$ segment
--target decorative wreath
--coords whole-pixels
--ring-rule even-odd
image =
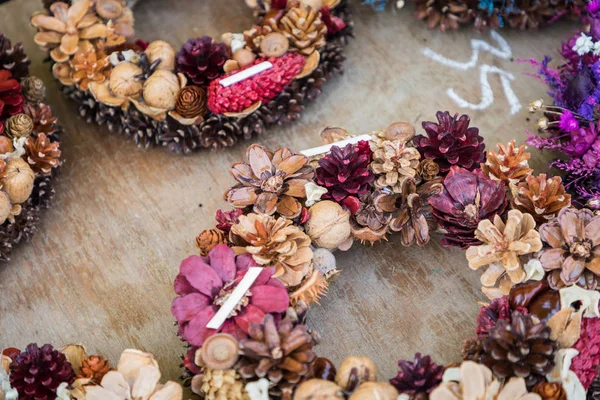
[[[9,261],[13,246],[21,242],[29,240],[37,230],[41,210],[49,208],[55,192],[52,183],[61,163],[61,152],[59,144],[59,134],[60,130],[49,106],[44,104],[45,90],[44,84],[39,78],[29,75],[29,61],[21,43],[13,45],[8,38],[0,33],[0,261],[5,262]]]
[[[325,82],[342,70],[344,48],[353,31],[346,0],[304,0],[274,1],[268,8],[256,3],[257,24],[242,33],[225,33],[220,43],[208,36],[191,38],[177,51],[169,44],[160,40],[149,43],[126,41],[135,35],[133,13],[123,0],[94,0],[61,1],[45,0],[47,11],[34,14],[30,21],[38,31],[33,40],[42,48],[49,51],[53,73],[63,86],[63,92],[77,103],[80,116],[89,122],[107,126],[110,131],[122,132],[142,147],[161,145],[176,153],[188,153],[201,148],[219,149],[233,145],[241,138],[248,139],[263,132],[268,126],[285,124],[298,119],[305,105],[319,95]]]
[[[369,400],[573,400],[596,399],[600,394],[600,290],[600,217],[587,208],[574,208],[560,178],[533,174],[525,146],[516,146],[514,140],[486,152],[483,138],[467,116],[438,111],[437,122],[423,122],[424,134],[417,135],[413,126],[405,122],[392,123],[385,131],[354,137],[341,128],[328,128],[322,133],[326,146],[297,153],[283,147],[271,152],[257,143],[248,148],[247,161],[233,164],[229,172],[238,183],[224,194],[233,210],[216,212],[217,227],[201,233],[196,240],[200,255],[185,258],[173,285],[178,296],[171,305],[180,337],[190,345],[183,359],[185,384],[206,400],[334,399]],[[431,357],[416,353],[412,360],[399,361],[399,373],[387,382],[377,381],[377,366],[367,357],[348,357],[336,368],[329,360],[317,356],[314,350],[319,335],[304,325],[309,308],[326,293],[330,278],[338,272],[333,249],[346,250],[356,241],[375,243],[398,231],[403,246],[425,246],[436,231],[442,235],[441,244],[465,249],[468,266],[474,270],[485,268],[481,280],[483,292],[491,301],[482,305],[474,335],[463,344],[463,361],[446,366],[436,364]],[[182,400],[182,387],[174,381],[161,385],[158,364],[150,354],[126,349],[114,370],[102,356],[88,356],[82,347],[70,345],[59,351],[49,345],[30,345],[24,351],[4,349],[0,385],[5,399],[172,400]]]
[[[438,28],[443,32],[449,29],[454,31],[463,25],[474,25],[476,30],[481,31],[488,29],[495,29],[507,26],[511,28],[523,29],[536,29],[552,23],[566,16],[579,16],[586,5],[586,0],[508,0],[414,0],[416,17],[426,23],[429,29]],[[404,8],[405,0],[364,0],[363,3],[371,6],[377,10],[383,10],[389,2],[394,3],[396,8]]]

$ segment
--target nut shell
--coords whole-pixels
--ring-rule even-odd
[[[5,174],[1,181],[3,186],[4,191],[8,194],[11,203],[16,204],[20,204],[26,201],[32,193],[35,176],[33,171],[27,162],[21,158],[14,158],[8,160],[6,165]]]
[[[212,369],[225,370],[233,367],[238,359],[238,351],[239,349],[237,340],[232,335],[223,333],[219,333],[211,336],[205,340],[201,349],[201,355],[204,365]]]
[[[296,400],[343,400],[344,396],[342,388],[337,385],[333,382],[321,379],[311,379],[304,382],[296,388],[293,399]]]
[[[261,51],[265,56],[270,57],[280,57],[284,55],[288,51],[289,47],[289,40],[282,34],[278,32],[273,32],[264,36],[261,42],[260,47]]]
[[[335,381],[338,385],[346,389],[353,390],[350,386],[359,385],[365,382],[375,381],[377,373],[376,367],[373,361],[367,357],[362,357],[350,356],[343,360],[336,374]]]
[[[349,400],[396,400],[398,397],[398,391],[390,384],[386,382],[365,382],[359,386],[357,390],[349,397]]]
[[[335,249],[347,241],[351,234],[350,213],[342,208],[340,205],[332,201],[326,200],[317,203],[308,210],[310,218],[305,225],[306,232],[315,245],[328,249]]]
[[[409,141],[414,137],[416,133],[415,129],[413,125],[407,122],[394,122],[388,126],[385,131],[385,137],[389,140],[399,140],[405,143]]]
[[[161,62],[158,64],[157,69],[164,69],[169,71],[173,71],[175,66],[175,58],[176,52],[174,48],[168,43],[161,40],[157,40],[150,43],[146,49],[145,52],[148,57],[149,62],[152,63],[156,60],[160,58]]]
[[[12,205],[12,204],[9,197],[7,193],[3,191],[0,191],[0,224],[3,224],[11,213]]]
[[[143,99],[147,105],[161,109],[170,110],[175,108],[179,93],[181,89],[178,77],[173,73],[167,70],[156,70],[146,81],[143,86]]]
[[[10,152],[14,151],[14,147],[12,142],[11,139],[5,136],[0,136],[0,154],[10,153]]]
[[[143,83],[138,76],[142,73],[142,69],[138,66],[129,62],[122,62],[113,68],[110,74],[109,83],[110,89],[114,95],[120,98],[133,97],[139,97],[143,88]]]
[[[238,50],[234,53],[232,57],[235,62],[237,62],[238,67],[237,69],[246,67],[247,66],[253,63],[256,59],[256,55],[251,51],[247,49],[243,48]]]

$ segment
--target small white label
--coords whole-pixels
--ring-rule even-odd
[[[228,87],[234,84],[242,81],[251,77],[267,70],[273,67],[271,63],[267,61],[258,64],[253,66],[221,80],[220,83],[223,87]]]
[[[336,142],[329,144],[300,151],[300,153],[308,157],[312,157],[329,152],[332,146],[344,147],[348,144],[355,144],[361,141],[371,141],[373,137],[369,134],[364,134],[362,135],[353,137]]]

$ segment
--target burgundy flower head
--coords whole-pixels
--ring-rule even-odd
[[[0,121],[3,121],[7,119],[11,116],[22,112],[25,101],[21,90],[21,86],[17,80],[13,78],[11,72],[7,70],[0,70]]]
[[[188,77],[194,84],[205,88],[210,82],[220,76],[223,72],[223,67],[229,56],[229,48],[223,43],[218,43],[209,36],[203,36],[198,38],[191,38],[186,41],[177,55],[176,60],[176,69]]]
[[[328,189],[328,192],[322,197],[325,199],[331,199],[341,204],[348,196],[353,196],[357,198],[368,191],[369,185],[374,180],[374,176],[369,167],[372,153],[370,149],[360,142],[357,145],[347,144],[343,149],[337,146],[332,146],[331,152],[324,157],[319,162],[319,166],[316,170],[316,180],[318,184]]]
[[[421,353],[416,353],[413,361],[408,361],[400,360],[398,363],[400,370],[395,378],[391,378],[390,382],[399,392],[410,395],[427,394],[431,392],[436,387],[441,383],[444,371],[444,367],[432,362],[430,355],[422,356]]]
[[[508,203],[505,193],[505,184],[501,181],[495,181],[484,176],[480,170],[470,171],[453,165],[443,182],[444,188],[443,192],[430,198],[429,202],[433,209],[433,214],[440,226],[447,231],[441,242],[445,246],[457,246],[463,248],[481,244],[474,234],[481,220],[490,219],[497,215],[502,215],[506,209]]]
[[[443,112],[439,111],[435,114],[439,123],[431,122],[423,122],[422,126],[428,136],[418,135],[414,138],[414,144],[420,152],[423,158],[428,158],[433,159],[439,165],[441,174],[447,173],[450,169],[450,167],[455,165],[470,170],[478,168],[485,158],[484,152],[485,146],[483,137],[479,135],[479,129],[474,127],[469,127],[470,119],[466,114],[459,117],[459,113],[451,116],[449,112]]]
[[[289,297],[287,291],[281,282],[270,277],[275,273],[275,268],[264,268],[247,293],[223,324],[220,329],[210,329],[206,326],[239,283],[250,267],[258,266],[253,260],[251,255],[247,253],[236,257],[235,252],[224,243],[212,249],[206,257],[190,256],[181,263],[180,272],[174,283],[175,292],[180,296],[172,302],[171,310],[178,323],[179,335],[193,346],[201,346],[206,338],[218,332],[228,333],[240,340],[247,337],[250,322],[261,322],[266,313],[284,313],[289,305]]]
[[[504,320],[510,322],[511,320],[511,310],[508,297],[504,296],[493,300],[489,305],[480,307],[482,308],[477,318],[477,324],[476,331],[478,338],[482,339],[488,335],[490,330],[496,326],[498,320]]]
[[[228,234],[232,225],[237,222],[238,218],[243,214],[243,209],[233,209],[235,210],[227,211],[217,210],[216,214],[217,228],[222,231],[226,234]]]
[[[581,335],[579,339],[573,347],[580,353],[572,359],[571,369],[575,372],[585,389],[588,390],[599,373],[600,361],[600,318],[582,318]]]

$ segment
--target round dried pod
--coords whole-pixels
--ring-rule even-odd
[[[414,137],[416,133],[415,129],[413,125],[407,122],[394,122],[387,127],[385,131],[385,137],[389,140],[399,140],[405,143],[409,141]]]
[[[173,73],[167,70],[157,70],[147,79],[143,86],[143,99],[147,105],[161,109],[171,110],[175,108],[180,90],[180,82],[177,76]]]
[[[148,57],[149,62],[152,63],[158,59],[161,60],[156,69],[163,69],[173,71],[175,66],[175,58],[176,52],[174,48],[168,43],[161,40],[157,40],[150,43],[146,49],[145,52]]]
[[[110,20],[118,18],[122,14],[123,10],[123,3],[119,0],[96,0],[96,13],[103,18]]]
[[[238,50],[234,53],[232,57],[235,62],[237,62],[238,68],[242,68],[247,66],[251,64],[255,61],[256,57],[256,55],[251,51],[247,49],[243,48]]]
[[[0,136],[0,154],[4,154],[9,153],[14,151],[14,148],[12,140],[6,136]]]
[[[11,213],[12,205],[12,204],[9,197],[7,193],[3,191],[0,191],[0,224],[3,224]]]
[[[282,34],[278,32],[273,32],[264,36],[261,41],[260,49],[263,54],[268,57],[281,57],[288,51],[289,47],[289,40]]]
[[[433,159],[429,158],[425,158],[418,164],[417,172],[424,180],[428,181],[433,179],[438,176],[439,172],[439,166]]]
[[[232,368],[238,360],[238,352],[239,348],[237,340],[232,335],[223,333],[219,333],[211,336],[205,340],[201,348],[201,357],[204,364],[209,368],[219,370],[224,370]]]
[[[113,94],[119,98],[134,97],[139,97],[143,88],[143,83],[139,78],[143,71],[139,66],[129,62],[122,62],[113,68],[110,74],[109,86]]]
[[[377,372],[376,366],[372,360],[367,357],[360,357],[350,356],[343,360],[336,374],[335,381],[338,385],[345,389],[352,391],[364,382],[375,381]]]
[[[305,229],[307,234],[315,245],[328,249],[334,249],[345,243],[351,235],[350,213],[342,208],[339,204],[329,200],[325,200],[317,203],[308,209],[310,217],[305,225]]]
[[[331,144],[338,141],[344,140],[349,138],[350,136],[347,130],[343,128],[335,127],[327,127],[320,133],[320,137],[322,141],[326,144]]]
[[[205,90],[203,88],[193,85],[184,87],[180,92],[176,104],[176,110],[183,118],[196,118],[207,113],[207,98]]]
[[[32,105],[36,106],[44,100],[45,96],[46,89],[44,84],[42,80],[34,76],[30,76],[23,79],[21,83],[23,94],[28,103]]]
[[[33,120],[28,115],[24,114],[16,114],[9,118],[6,123],[7,135],[13,138],[17,138],[26,137],[30,135],[33,129],[34,125]]]
[[[341,400],[345,399],[342,388],[337,385],[333,382],[321,379],[309,379],[298,386],[295,391],[294,396],[294,400]]]
[[[398,392],[395,387],[390,384],[386,382],[365,382],[360,385],[357,390],[353,392],[349,399],[350,400],[370,400],[374,399],[381,400],[396,400],[398,397]]]
[[[26,201],[30,196],[33,189],[35,174],[27,162],[21,158],[12,158],[7,161],[5,172],[5,176],[1,180],[3,187],[13,204],[20,204]]]
[[[335,256],[330,250],[320,247],[313,250],[313,267],[323,275],[326,276],[336,270],[337,265]]]

